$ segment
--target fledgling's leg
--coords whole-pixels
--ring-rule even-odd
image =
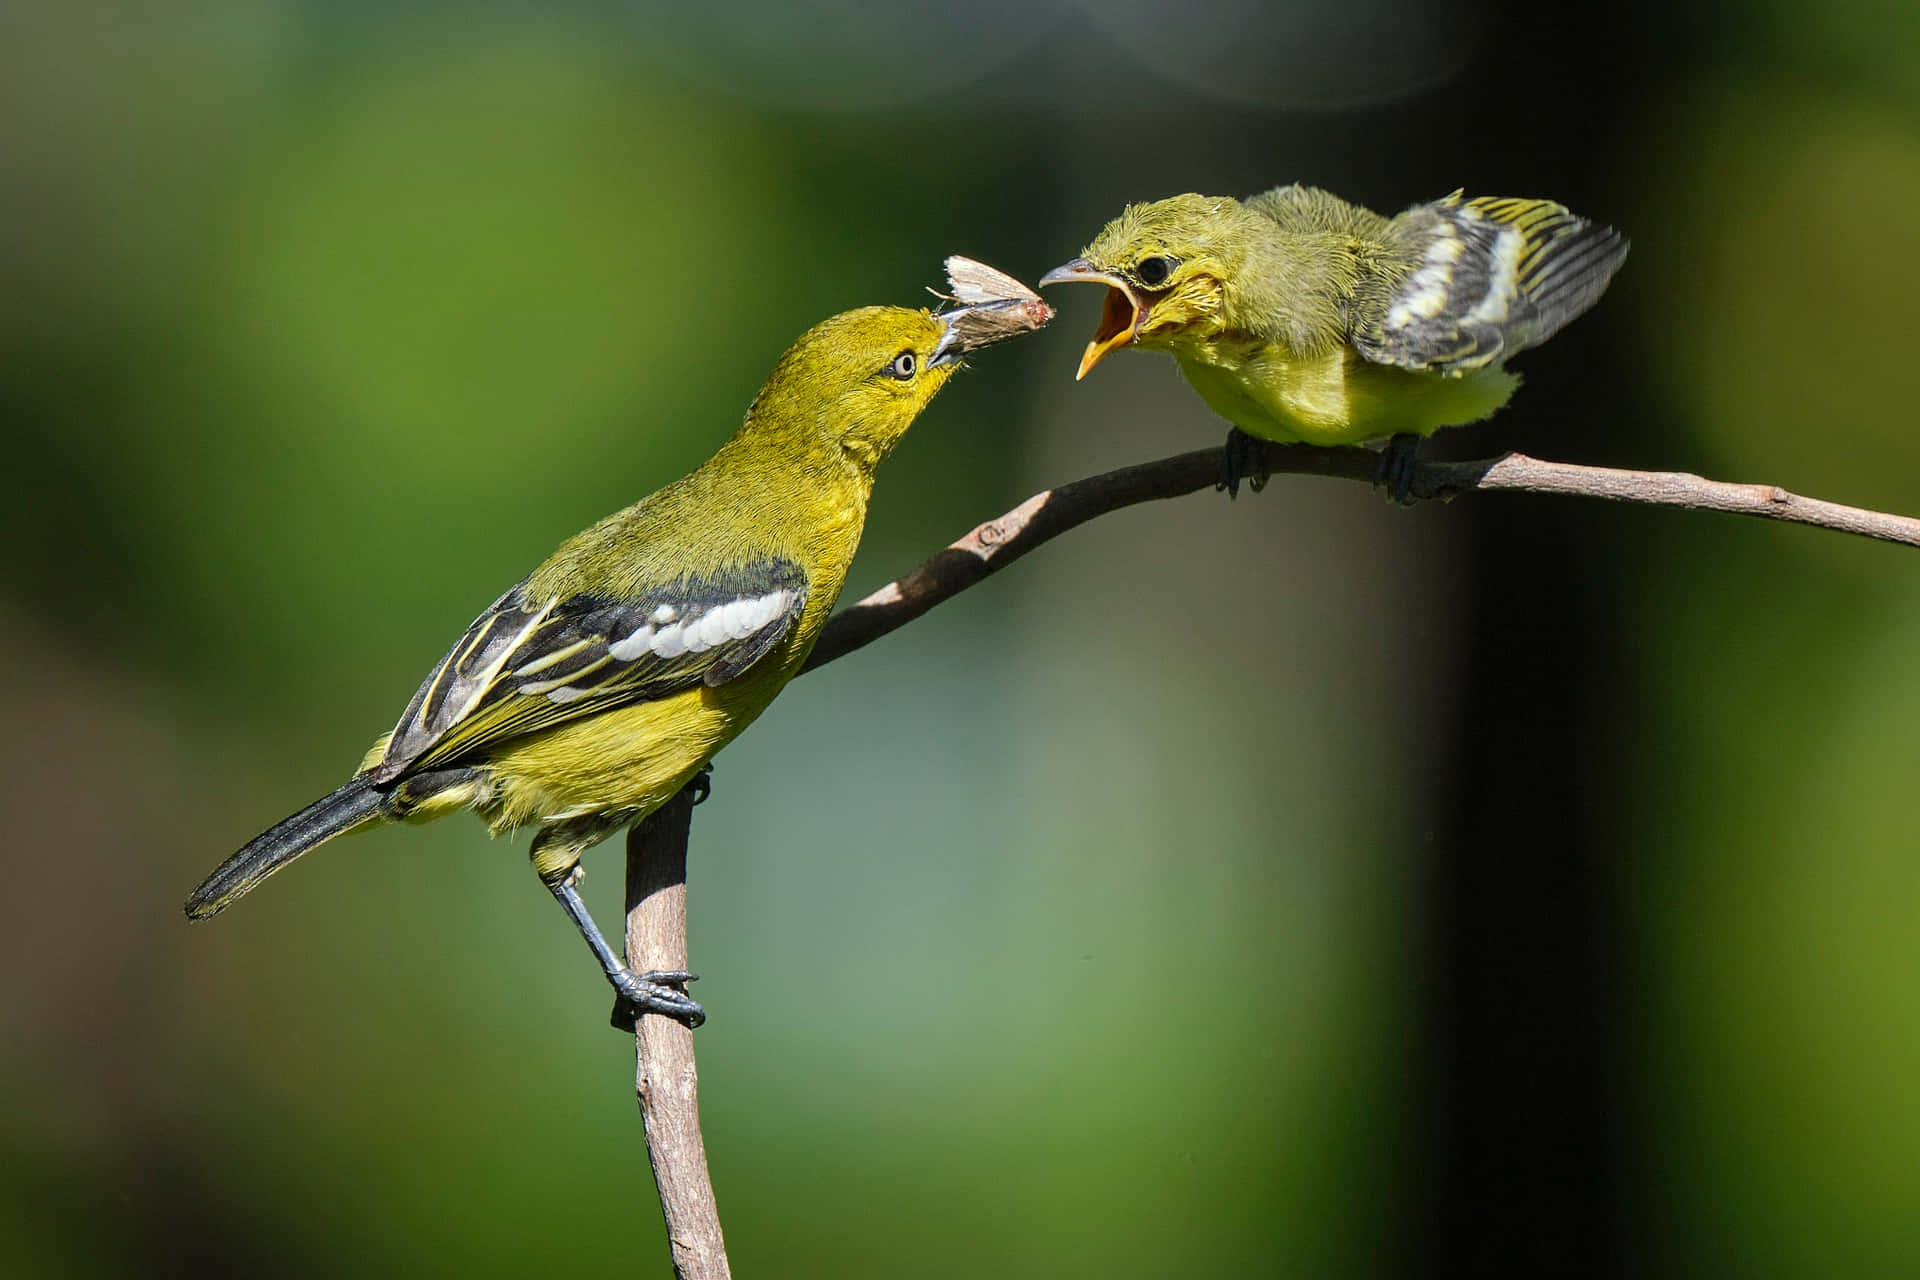
[[[635,1019],[640,1012],[653,1012],[677,1019],[692,1028],[705,1022],[705,1010],[685,992],[685,984],[697,979],[697,974],[682,970],[635,973],[618,958],[595,923],[577,889],[579,854],[594,840],[581,841],[577,833],[570,833],[564,828],[546,828],[534,838],[531,854],[536,870],[589,946],[621,1001],[621,1008],[633,1010]]]
[[[1411,486],[1423,437],[1412,433],[1402,433],[1392,436],[1380,456],[1373,477],[1375,488],[1385,486],[1390,501],[1398,505],[1413,506]]]
[[[1241,481],[1245,480],[1250,490],[1257,493],[1265,487],[1268,479],[1263,442],[1235,427],[1230,429],[1223,450],[1221,477],[1216,486],[1216,491],[1225,490],[1230,498],[1236,498]]]

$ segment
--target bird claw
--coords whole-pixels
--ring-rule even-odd
[[[1269,477],[1266,468],[1265,450],[1261,442],[1236,427],[1230,430],[1223,449],[1221,475],[1215,486],[1216,491],[1225,491],[1230,499],[1237,498],[1240,483],[1244,478],[1250,491],[1256,493],[1264,489]]]
[[[690,1029],[699,1027],[706,1019],[704,1008],[685,993],[685,984],[697,980],[698,974],[683,970],[649,971],[637,974],[623,969],[619,975],[611,978],[618,995],[610,1020],[612,1026],[623,1031],[633,1032],[641,1013],[653,1013],[679,1020]]]
[[[1385,487],[1389,501],[1395,505],[1410,506],[1414,504],[1412,486],[1422,438],[1414,433],[1401,433],[1393,436],[1381,453],[1374,470],[1373,483],[1376,488]]]

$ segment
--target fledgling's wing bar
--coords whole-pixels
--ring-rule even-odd
[[[1377,316],[1354,333],[1354,344],[1370,362],[1454,375],[1495,364],[1542,342],[1595,304],[1628,254],[1628,241],[1616,231],[1579,217],[1553,201],[1491,197],[1466,199],[1459,193],[1407,210],[1391,226],[1413,268]]]

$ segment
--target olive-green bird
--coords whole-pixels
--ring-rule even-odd
[[[800,668],[830,614],[860,539],[876,469],[980,339],[965,308],[943,314],[878,306],[835,316],[804,334],[781,358],[732,437],[700,469],[575,536],[480,614],[420,686],[392,731],[377,741],[349,782],[253,839],[213,872],[186,901],[189,918],[213,916],[297,857],[334,836],[392,820],[422,821],[470,807],[498,834],[531,824],[533,866],[585,937],[616,990],[632,1008],[664,1013],[697,1025],[704,1015],[683,989],[692,974],[629,971],[608,947],[573,885],[583,851],[658,808],[693,780],[716,752],[755,719]]]
[[[1082,378],[1108,353],[1127,344],[1172,353],[1202,400],[1242,431],[1267,440],[1332,445],[1392,438],[1378,477],[1404,502],[1420,440],[1438,428],[1484,420],[1508,401],[1521,380],[1503,366],[1517,352],[1543,342],[1595,303],[1626,256],[1628,241],[1548,200],[1449,196],[1387,218],[1315,188],[1292,184],[1243,200],[1188,194],[1129,207],[1100,232],[1080,257],[1049,272],[1038,283],[1091,282],[1108,285],[1101,321],[1078,369]]]

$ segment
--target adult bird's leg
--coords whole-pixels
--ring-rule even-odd
[[[1373,482],[1376,487],[1385,486],[1390,501],[1398,505],[1413,506],[1411,489],[1422,438],[1413,432],[1393,435],[1382,452],[1374,473]]]
[[[1241,480],[1245,479],[1250,490],[1257,493],[1265,487],[1268,477],[1263,443],[1235,427],[1230,429],[1223,451],[1221,477],[1215,487],[1228,493],[1230,498],[1236,498]]]
[[[632,1033],[644,1008],[621,991],[617,996],[610,1017],[610,1025],[617,1030]],[[690,797],[689,808],[697,807],[711,796],[713,765],[709,761],[686,783],[682,793]],[[640,977],[668,982],[676,976],[683,981],[697,980],[697,974],[681,971],[649,971]],[[705,1020],[704,1009],[689,999],[685,1002],[694,1010],[692,1018],[682,1018],[690,1028],[700,1026]],[[682,1016],[671,1011],[655,1010],[676,1017]],[[621,989],[616,981],[616,991]]]
[[[619,997],[618,1008],[633,1010],[625,1025],[629,1031],[640,1012],[654,1012],[680,1020],[690,1027],[697,1027],[706,1019],[704,1009],[687,995],[684,986],[698,977],[687,971],[652,971],[636,974],[618,958],[595,923],[576,886],[581,873],[578,861],[580,851],[594,840],[600,832],[554,827],[540,831],[529,850],[535,868],[590,948]]]
[[[630,1031],[640,1012],[652,1012],[675,1018],[691,1028],[700,1026],[705,1020],[705,1009],[685,993],[684,984],[696,980],[698,975],[684,970],[633,972],[618,959],[593,920],[574,883],[576,876],[570,872],[565,878],[547,885],[594,953],[619,998],[620,1008],[632,1011],[623,1028]]]

